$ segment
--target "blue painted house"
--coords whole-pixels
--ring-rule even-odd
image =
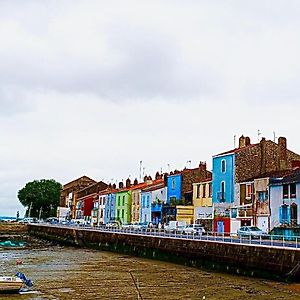
[[[299,227],[300,225],[300,208],[299,210],[300,202],[300,170],[298,167],[296,170],[292,170],[289,174],[280,178],[275,179],[271,179],[269,186],[270,194],[270,208],[272,213],[270,220],[270,228],[273,229],[275,228],[278,234],[284,232],[285,235],[293,235],[296,231],[298,236],[300,233]]]
[[[177,203],[183,199],[181,199],[182,191],[182,175],[179,171],[178,173],[172,174],[168,176],[167,177],[167,203],[170,204],[179,204]]]
[[[212,191],[213,203],[217,204],[222,203],[230,204],[234,202],[234,195],[235,177],[234,179],[235,171],[235,157],[233,153],[226,154],[220,155],[213,157],[213,170]]]
[[[104,221],[104,225],[113,221],[116,221],[116,193],[112,191],[106,195],[105,210]]]
[[[230,207],[234,202],[235,171],[235,154],[231,152],[223,154],[221,154],[213,157],[213,166],[212,189],[212,200],[215,211],[214,212],[214,231],[221,233],[230,232]]]
[[[172,171],[171,174],[167,176],[166,181],[167,188],[166,202],[162,207],[162,223],[168,223],[169,221],[176,220],[176,205],[181,204],[182,200],[183,202],[182,195],[182,176],[181,172],[177,171],[175,171],[173,175]]]
[[[141,191],[141,196],[140,215],[140,221],[143,223],[150,223],[151,221],[151,192],[149,191]]]

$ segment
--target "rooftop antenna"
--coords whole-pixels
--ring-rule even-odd
[[[188,160],[187,163],[188,164],[190,169],[191,169],[191,160]]]
[[[168,173],[170,173],[170,164],[169,163],[167,164],[168,168]]]
[[[143,172],[142,177],[144,178],[145,173],[145,169],[147,168],[143,167]]]
[[[142,160],[140,160],[140,183],[142,180]]]
[[[260,140],[261,130],[260,132],[259,128],[257,132],[258,138],[258,143]]]
[[[234,150],[236,147],[236,135],[234,135]]]
[[[276,143],[276,139],[277,139],[275,131],[273,133],[273,139],[274,143]]]

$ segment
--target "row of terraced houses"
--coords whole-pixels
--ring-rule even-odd
[[[280,137],[277,142],[262,138],[260,142],[252,144],[249,137],[240,136],[237,148],[212,156],[212,171],[207,170],[206,162],[202,162],[195,168],[187,168],[164,174],[157,172],[154,177],[145,176],[142,182],[127,180],[118,184],[108,184],[102,181],[97,182],[86,176],[79,178],[64,185],[61,195],[61,201],[58,213],[62,218],[62,211],[66,212],[63,217],[88,221],[95,225],[105,224],[116,221],[124,224],[140,222],[151,223],[155,225],[167,223],[171,220],[185,221],[189,223],[199,223],[204,225],[208,231],[214,231],[219,233],[236,232],[241,226],[250,225],[256,226],[268,232],[272,230],[279,234],[283,232],[290,234],[299,234],[300,222],[300,156],[287,148],[287,141],[285,137]]]

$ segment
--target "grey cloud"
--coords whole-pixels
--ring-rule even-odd
[[[25,93],[20,90],[18,86],[14,85],[6,86],[0,85],[0,116],[6,116],[8,117],[17,113],[30,111],[33,107],[33,103],[29,102],[25,95]]]

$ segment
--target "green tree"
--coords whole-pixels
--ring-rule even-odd
[[[18,191],[18,198],[21,203],[26,209],[26,216],[35,217],[40,217],[45,218],[56,215],[56,211],[60,201],[60,194],[62,187],[60,183],[53,180],[41,179],[43,180],[35,180],[26,184],[23,188]]]

